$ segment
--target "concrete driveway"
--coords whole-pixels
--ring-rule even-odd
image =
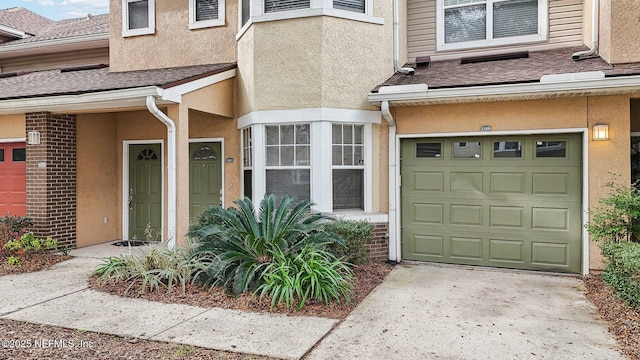
[[[353,313],[323,339],[306,358],[311,359],[623,359],[616,349],[614,339],[607,331],[605,323],[598,319],[594,307],[585,299],[583,283],[575,277],[547,275],[538,273],[478,268],[422,264],[398,266],[376,290],[365,299]]]

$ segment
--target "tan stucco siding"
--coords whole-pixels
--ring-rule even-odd
[[[25,114],[20,114],[18,115],[0,115],[0,140],[5,139],[11,139],[22,138],[22,139],[26,137],[26,129]]]
[[[121,211],[118,205],[118,164],[115,121],[113,114],[82,114],[77,116],[77,177],[76,181],[77,201],[77,246],[85,246],[121,238],[118,223]]]
[[[640,7],[637,0],[613,0],[609,1],[600,1],[600,38],[599,53],[604,59],[613,64],[628,63],[640,61],[640,43],[637,39],[637,35],[640,31]]]
[[[589,129],[588,144],[588,182],[589,206],[594,206],[607,192],[606,183],[614,179],[611,173],[619,174],[619,181],[626,182],[630,181],[630,141],[629,137],[630,127],[630,100],[628,96],[606,97],[570,98],[543,100],[421,106],[394,108],[398,134],[428,134],[441,133],[449,135],[457,133],[477,133],[482,125],[491,125],[493,131],[506,131],[521,132],[529,130],[556,129],[561,133],[563,128],[591,129],[595,123],[605,123],[610,125],[610,141],[592,141]],[[590,241],[589,267],[595,269],[602,268],[602,258],[597,243]],[[380,187],[381,192],[388,189]]]
[[[193,109],[230,118],[234,116],[234,79],[228,79],[216,84],[189,93],[182,96],[182,103],[191,109]]]
[[[58,69],[68,67],[84,65],[109,64],[109,49],[105,47],[102,48],[74,51],[68,51],[59,53],[24,56],[13,58],[4,59],[0,60],[0,65],[3,73],[21,71],[37,71],[49,69]]]
[[[464,51],[437,51],[436,30],[437,26],[436,13],[436,0],[407,0],[408,11],[407,20],[408,61],[414,61],[417,56],[425,56],[442,55],[453,58],[462,56],[468,53],[476,53],[480,51],[492,51],[508,49],[515,51],[523,50],[536,51],[553,48],[583,45],[583,0],[557,0],[549,1],[549,7],[548,40],[539,43],[483,48]]]
[[[237,0],[226,0],[226,25],[208,28],[189,30],[188,1],[156,1],[155,34],[122,38],[122,0],[110,0],[110,71],[122,71],[206,64],[229,62],[235,62],[237,57],[235,36],[237,32]]]
[[[366,93],[393,74],[392,57],[393,51],[391,3],[376,2],[375,15],[384,18],[385,25],[361,22],[328,16],[322,16],[257,23],[253,24],[239,41],[239,58],[238,62],[239,80],[239,116],[254,111],[311,108],[375,109],[366,101]],[[301,36],[290,36],[297,33]]]

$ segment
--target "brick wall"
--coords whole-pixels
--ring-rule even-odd
[[[26,186],[27,198],[26,210],[28,216],[33,219],[33,233],[39,237],[46,237],[50,236],[58,241],[59,246],[75,246],[76,240],[76,115],[54,115],[47,112],[26,113],[26,131],[40,131],[41,143],[36,145],[27,144],[26,150],[27,182]]]
[[[388,223],[374,223],[374,238],[370,246],[370,255],[371,261],[380,262],[384,262],[388,260]]]

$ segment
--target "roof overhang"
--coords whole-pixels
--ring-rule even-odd
[[[154,96],[158,105],[176,104],[181,102],[182,95],[217,83],[236,76],[236,69],[234,68],[226,71],[165,88],[158,86],[148,86],[125,89],[93,92],[71,95],[57,95],[0,100],[0,115],[15,114],[34,112],[70,113],[91,112],[114,111],[136,108],[146,108],[146,96]]]
[[[109,33],[97,34],[78,36],[56,39],[44,40],[14,44],[8,44],[0,46],[0,59],[7,58],[30,55],[37,55],[41,54],[97,48],[104,47],[108,47],[109,43]]]
[[[570,79],[566,81],[539,82],[511,84],[428,89],[427,84],[421,84],[386,86],[380,87],[379,92],[368,94],[368,101],[374,103],[380,103],[387,100],[391,106],[406,106],[479,102],[502,101],[527,100],[568,97],[640,94],[640,75],[596,78],[584,79]]]

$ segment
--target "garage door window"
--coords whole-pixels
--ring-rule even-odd
[[[566,141],[536,141],[536,158],[566,158]]]
[[[4,162],[4,149],[0,149],[0,162]]]
[[[26,149],[24,148],[16,148],[18,149],[13,149],[13,156],[12,158],[13,162],[22,162],[26,161]]]
[[[493,144],[493,158],[522,158],[522,141],[495,141]]]
[[[471,159],[475,158],[477,159],[481,158],[481,142],[468,142],[453,142],[453,158],[464,159]]]
[[[442,143],[416,143],[416,158],[442,158]]]

